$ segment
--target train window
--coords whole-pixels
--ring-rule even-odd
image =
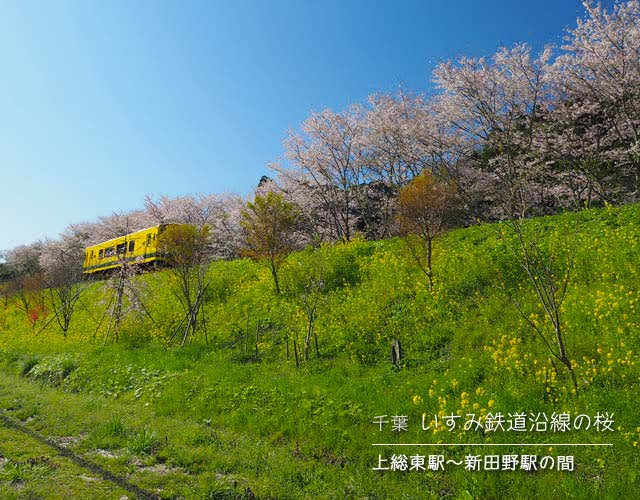
[[[126,243],[120,243],[122,244],[118,244],[116,248],[116,253],[119,255],[124,254],[126,250]]]
[[[150,246],[151,242],[151,236],[152,238],[151,234],[149,234],[147,235],[146,246]]]
[[[102,248],[100,251],[99,249],[99,254],[98,258],[101,259],[104,257],[104,251]]]
[[[135,240],[134,242],[133,240],[129,242],[129,246],[128,250],[129,252],[133,252],[135,247]]]
[[[106,249],[105,248],[104,256],[105,258],[110,257],[112,257],[115,253],[115,247],[110,247]]]

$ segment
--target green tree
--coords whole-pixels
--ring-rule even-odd
[[[293,203],[286,201],[281,194],[270,192],[263,196],[257,195],[253,202],[249,202],[241,214],[241,224],[244,231],[244,247],[241,253],[256,260],[266,261],[273,277],[276,294],[280,294],[280,287],[278,273],[280,267],[286,256],[298,247],[296,236],[301,217],[300,209]]]

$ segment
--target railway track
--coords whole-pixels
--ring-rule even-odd
[[[0,424],[17,432],[24,434],[55,451],[58,454],[70,460],[79,466],[90,471],[94,474],[111,483],[127,491],[138,499],[145,500],[160,500],[163,498],[157,494],[144,489],[130,482],[126,479],[111,472],[103,467],[88,460],[74,453],[70,450],[56,443],[27,427],[15,420],[0,413]]]

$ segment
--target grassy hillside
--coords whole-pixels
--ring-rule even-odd
[[[181,318],[177,300],[171,292],[171,274],[169,270],[139,276],[140,294],[153,320],[134,304],[129,304],[118,343],[104,339],[106,320],[97,328],[110,297],[105,282],[95,282],[83,297],[66,338],[54,325],[41,332],[30,326],[23,312],[10,302],[0,307],[0,405],[3,415],[135,485],[168,498],[364,498],[625,498],[638,488],[640,426],[639,383],[640,323],[640,205],[587,210],[578,214],[574,273],[562,311],[567,345],[580,385],[577,395],[561,365],[554,369],[545,346],[509,299],[515,297],[528,319],[541,326],[546,320],[534,292],[509,249],[514,236],[495,225],[455,230],[437,241],[434,251],[435,288],[429,292],[425,275],[414,265],[401,240],[344,243],[325,250],[325,290],[320,301],[316,326],[321,357],[313,353],[296,368],[291,345],[286,357],[286,339],[303,338],[307,322],[296,293],[274,294],[269,270],[251,261],[218,262],[210,266],[211,285],[205,306],[208,337],[202,335],[180,350],[169,338]],[[1,498],[132,497],[119,485],[88,471],[78,477],[78,464],[0,422],[0,494]],[[460,463],[468,455],[506,454],[575,455],[576,471],[470,471],[448,464],[445,471],[373,471],[380,455],[402,454],[441,454]],[[447,429],[445,415],[496,414],[534,413],[613,414],[613,431],[511,432]],[[543,234],[539,246],[563,259],[567,234],[571,242],[576,214],[531,220],[526,230]],[[317,253],[306,251],[291,256],[282,272],[286,291],[300,273],[318,261]],[[526,443],[530,446],[375,448],[372,443]],[[376,415],[408,415],[409,431],[396,433],[388,424],[382,431],[372,421]],[[393,367],[389,359],[392,339],[400,339],[405,354],[401,368]],[[537,443],[613,443],[612,447],[531,446]],[[427,424],[439,420],[439,428],[422,431],[422,414]]]

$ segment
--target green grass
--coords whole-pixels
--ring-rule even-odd
[[[106,324],[95,330],[109,300],[103,283],[95,283],[83,297],[66,338],[53,327],[39,333],[11,303],[0,309],[0,406],[6,414],[49,438],[72,437],[69,449],[144,488],[170,498],[358,498],[627,498],[638,486],[640,426],[638,354],[640,350],[640,205],[583,211],[579,219],[574,272],[562,313],[569,355],[573,360],[581,388],[576,395],[564,370],[555,373],[544,346],[507,297],[516,296],[526,315],[544,324],[544,316],[532,290],[508,249],[509,233],[499,238],[499,226],[478,226],[454,231],[436,241],[434,258],[435,286],[433,293],[399,239],[332,246],[327,253],[325,284],[316,326],[321,354],[295,366],[292,344],[286,358],[286,340],[302,339],[306,324],[301,307],[294,294],[275,295],[267,268],[247,260],[211,264],[212,285],[205,304],[208,331],[180,349],[168,339],[181,317],[168,270],[140,277],[140,293],[156,323],[134,307],[128,307],[119,341],[103,345]],[[379,453],[418,453],[418,449],[376,449],[372,442],[440,442],[465,443],[612,442],[613,448],[482,447],[421,449],[420,454],[443,454],[456,460],[475,454],[575,455],[576,471],[505,472],[450,470],[417,472],[373,471]],[[614,432],[534,433],[425,432],[420,428],[421,416],[459,414],[497,412],[614,414]],[[11,461],[0,467],[0,496],[27,498],[29,491],[81,491],[86,484],[45,463],[18,466],[29,446],[1,426],[0,454]],[[540,246],[560,259],[565,258],[564,235],[572,233],[574,214],[531,220],[526,230],[541,233]],[[377,415],[408,415],[410,430],[399,435],[387,428],[380,432],[371,420]],[[399,338],[406,354],[401,369],[389,362],[391,340]],[[290,256],[287,266],[313,258],[308,251]],[[114,498],[106,485],[94,498]],[[54,461],[56,451],[41,452]],[[285,290],[288,270],[282,269]]]

